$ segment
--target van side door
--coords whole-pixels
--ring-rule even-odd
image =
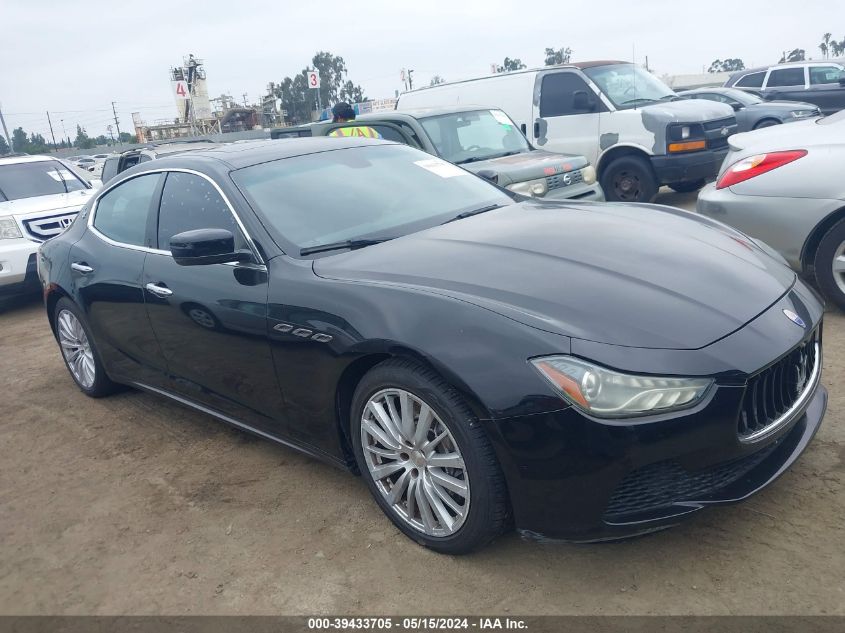
[[[528,136],[536,146],[549,151],[584,155],[591,163],[596,164],[599,152],[600,117],[609,110],[599,96],[580,74],[573,70],[552,70],[538,73],[535,82],[535,96],[539,91],[539,98],[534,98],[534,110],[533,129],[528,131]]]

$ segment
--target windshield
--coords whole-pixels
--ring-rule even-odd
[[[526,139],[507,115],[500,110],[477,110],[430,117],[419,120],[421,124],[430,138],[437,151],[444,159],[457,164],[480,161],[517,153],[527,152],[531,149]]]
[[[625,63],[584,68],[584,71],[617,108],[623,109],[632,108],[653,102],[675,98],[675,93],[655,76],[636,65]]]
[[[763,99],[756,95],[742,90],[731,88],[725,88],[718,93],[736,101],[743,105],[750,105],[764,102]]]
[[[275,239],[289,251],[346,240],[392,238],[434,226],[465,212],[493,205],[509,204],[513,200],[490,183],[438,158],[403,145],[386,144],[328,151],[268,162],[234,171],[231,176]]]
[[[26,162],[0,165],[0,200],[12,200],[78,191],[87,189],[86,184],[66,167],[55,159],[35,162]]]

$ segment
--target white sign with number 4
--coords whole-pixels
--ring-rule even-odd
[[[185,100],[190,98],[187,81],[182,80],[178,80],[173,82],[174,91],[176,99]]]
[[[307,81],[309,89],[318,89],[320,86],[319,72],[315,71],[307,71]]]

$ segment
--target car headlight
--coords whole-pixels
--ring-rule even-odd
[[[585,184],[592,184],[596,182],[596,170],[592,165],[588,165],[581,170],[582,175],[582,179]]]
[[[22,234],[16,222],[12,216],[0,216],[0,239],[8,239],[21,238]]]
[[[507,189],[516,193],[529,196],[540,197],[544,196],[548,191],[548,186],[546,181],[543,177],[543,179],[530,180],[511,184],[506,186]]]
[[[552,356],[530,360],[541,374],[568,402],[587,413],[596,417],[617,418],[641,416],[690,407],[701,400],[714,381],[709,378],[683,378],[625,374],[570,356]]]
[[[816,114],[815,110],[796,110],[791,112],[791,116],[795,118],[804,118],[812,116]]]

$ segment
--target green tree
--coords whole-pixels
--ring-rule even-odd
[[[445,82],[445,79],[441,76],[436,74],[431,78],[430,82],[430,86],[434,86]]]
[[[845,53],[845,38],[841,41],[831,41],[829,45],[830,50],[830,54],[834,57],[838,57]]]
[[[340,94],[344,87],[345,79],[347,72],[347,68],[343,58],[324,51],[319,51],[313,56],[312,60],[313,68],[319,72],[320,78],[320,101],[325,107],[342,99]]]
[[[780,63],[789,62],[804,61],[806,50],[797,48],[788,52],[784,52],[779,62]]]
[[[731,72],[746,69],[743,60],[738,58],[728,58],[724,60],[716,60],[709,66],[708,73],[727,72]]]
[[[356,85],[351,81],[346,81],[342,88],[339,96],[340,100],[345,101],[351,104],[354,103],[360,103],[367,100],[360,85]]]
[[[108,138],[104,135],[98,135],[94,140],[95,144],[98,146],[107,145],[110,143],[110,139]]]
[[[827,59],[831,50],[831,46],[830,48],[832,34],[828,32],[828,33],[823,34],[822,41],[819,45],[819,48],[822,53],[823,57]]]
[[[0,135],[0,155],[4,155],[12,152],[4,136]]]
[[[548,66],[566,64],[570,62],[572,51],[570,47],[560,48],[561,49],[547,48],[545,50],[545,65]]]
[[[119,134],[118,141],[121,143],[135,143],[137,139],[135,135],[127,132],[122,132]]]
[[[497,73],[508,72],[524,69],[527,67],[519,58],[512,58],[506,57],[504,60],[503,65],[497,67]]]
[[[82,127],[78,123],[77,128],[77,135],[74,144],[77,148],[82,149],[89,149],[94,148],[95,144],[94,140],[90,138]]]
[[[15,152],[25,152],[28,144],[28,140],[27,133],[21,127],[17,127],[19,128],[14,129],[12,135],[12,143]]]

